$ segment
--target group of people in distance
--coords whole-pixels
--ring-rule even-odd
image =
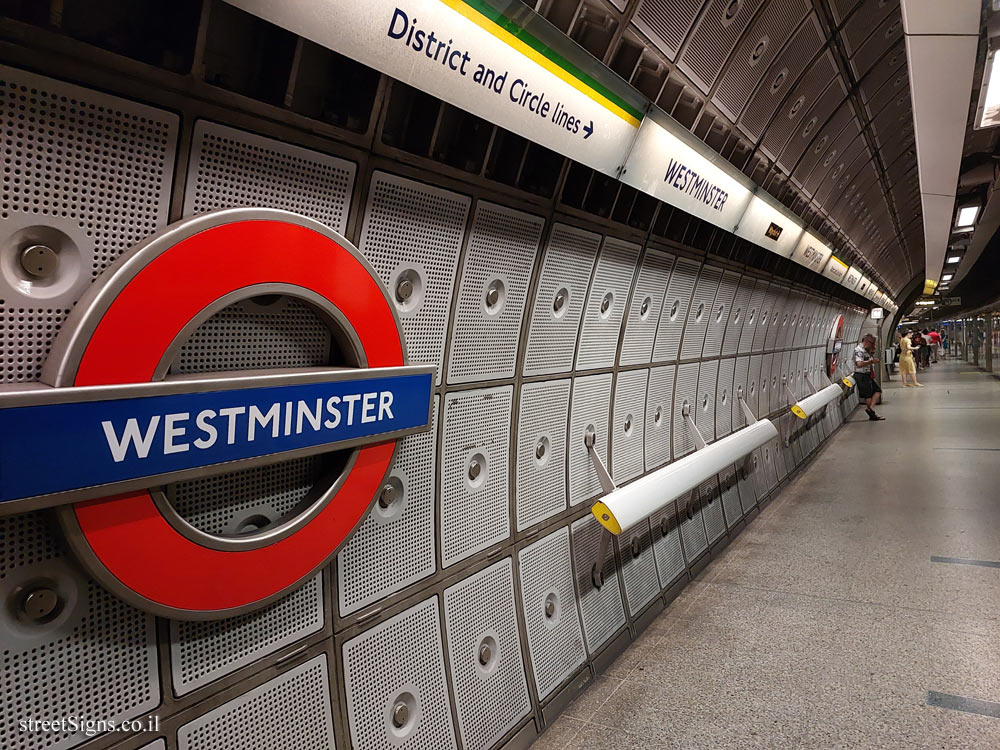
[[[899,369],[904,387],[923,387],[916,379],[917,369],[925,369],[937,361],[939,348],[942,344],[942,336],[934,329],[912,329],[896,334],[899,340],[896,349]],[[870,421],[880,421],[884,419],[873,410],[880,403],[882,391],[874,375],[874,370],[880,361],[875,355],[877,341],[874,335],[866,334],[854,351],[854,375],[859,397],[864,403]]]
[[[929,368],[930,364],[937,362],[938,351],[943,339],[936,329],[910,329],[898,334],[897,353],[899,370],[904,387],[923,387],[917,380],[916,374],[918,370]]]

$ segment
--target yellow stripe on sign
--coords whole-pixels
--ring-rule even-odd
[[[831,255],[831,259],[835,261],[842,266],[845,270],[849,268],[849,266],[845,263],[835,256]]]
[[[444,4],[517,51],[587,96],[595,102],[638,129],[640,124],[639,120],[574,76],[519,39],[497,25],[461,0],[439,0]]]

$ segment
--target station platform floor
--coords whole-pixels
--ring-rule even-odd
[[[1000,381],[968,364],[943,361],[918,375],[925,388],[902,388],[897,376],[885,386],[884,422],[869,422],[860,408],[818,455],[573,704],[533,746],[534,750],[677,748],[1000,748]]]

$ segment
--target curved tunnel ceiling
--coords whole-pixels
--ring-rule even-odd
[[[640,0],[635,4],[612,0],[621,16],[598,0],[584,0],[570,20],[560,16],[566,5],[544,0],[529,4],[679,120],[832,242],[844,259],[862,267],[894,295],[923,270],[924,246],[911,105],[899,0]]]

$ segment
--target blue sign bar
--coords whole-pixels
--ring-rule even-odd
[[[434,374],[427,372],[378,376],[373,369],[371,375],[349,379],[146,396],[111,397],[97,400],[17,406],[0,410],[0,503],[126,482],[131,486],[143,478],[178,474],[213,465],[295,451],[379,442],[407,430],[416,431],[427,426]],[[52,389],[54,402],[60,394],[74,389]]]

